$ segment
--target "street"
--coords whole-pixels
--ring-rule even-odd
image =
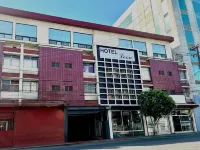
[[[200,150],[200,134],[198,133],[193,133],[191,134],[183,134],[175,135],[151,137],[146,137],[134,139],[120,140],[109,141],[99,142],[92,142],[84,144],[72,145],[58,146],[52,147],[48,147],[32,148],[28,150],[69,150],[73,149],[74,150],[114,150],[112,149],[121,150],[170,150]]]

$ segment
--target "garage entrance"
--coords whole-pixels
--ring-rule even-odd
[[[105,138],[106,134],[107,119],[106,115],[106,111],[81,111],[81,113],[80,110],[75,112],[76,111],[70,112],[69,110],[68,117],[68,132],[67,136],[68,142],[85,141],[96,140]]]

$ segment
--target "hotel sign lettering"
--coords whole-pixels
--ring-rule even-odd
[[[135,61],[135,56],[134,58],[135,54],[134,56],[134,51],[124,50],[112,48],[100,47],[99,48],[100,58],[116,59],[123,60],[131,61]]]

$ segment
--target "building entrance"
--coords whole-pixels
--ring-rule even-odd
[[[92,114],[76,115],[68,116],[68,141],[70,142],[81,141],[85,141],[102,139],[103,137],[103,127],[105,123],[104,122],[100,113],[96,114]]]

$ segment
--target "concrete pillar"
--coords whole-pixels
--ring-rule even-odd
[[[143,122],[144,126],[145,136],[149,136],[148,132],[147,121],[145,116],[143,116]]]
[[[110,110],[108,110],[108,115],[109,127],[110,135],[110,139],[113,139],[113,134],[112,121],[112,111]]]
[[[64,109],[64,138],[65,142],[68,142],[68,109],[66,106]]]
[[[13,22],[13,28],[12,39],[15,40],[16,32],[16,22]]]
[[[169,122],[172,135],[174,133],[175,133],[173,120],[172,115],[169,115]]]
[[[23,71],[24,57],[24,45],[22,42],[21,47],[20,58],[20,62],[19,77],[19,101],[21,104],[22,97],[23,83]]]
[[[191,110],[191,115],[193,122],[194,133],[195,132],[197,132],[197,128],[196,121],[194,113],[194,110]]]
[[[73,31],[69,32],[71,33],[71,40],[70,38],[71,42],[71,47],[73,47]]]

